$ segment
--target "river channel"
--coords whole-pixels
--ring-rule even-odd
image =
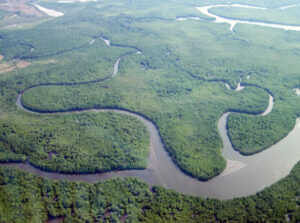
[[[159,185],[176,191],[182,193],[206,197],[226,199],[245,196],[255,193],[272,184],[289,174],[290,171],[300,158],[299,138],[300,132],[300,121],[297,119],[294,129],[282,140],[264,151],[254,155],[248,156],[244,156],[234,150],[229,140],[226,125],[227,119],[229,112],[224,113],[220,118],[217,124],[220,135],[223,141],[223,146],[222,154],[227,161],[227,165],[224,171],[219,175],[208,181],[203,182],[187,175],[176,166],[166,151],[163,144],[156,126],[149,120],[143,116],[129,111],[118,109],[88,109],[78,111],[50,113],[53,115],[60,113],[99,112],[114,112],[132,116],[141,121],[147,128],[150,134],[150,142],[149,146],[150,152],[147,169],[141,170],[130,170],[112,171],[104,173],[88,174],[66,174],[47,172],[34,167],[28,163],[17,163],[1,164],[1,165],[17,167],[25,171],[33,173],[46,178],[58,180],[83,181],[91,183],[116,177],[137,177],[148,183],[150,187],[154,185]],[[26,91],[18,95],[16,102],[17,107],[26,112],[41,114],[22,106],[22,96]],[[268,115],[272,110],[274,102],[273,97],[269,94],[270,99],[269,104],[265,112],[259,115]],[[117,75],[120,60],[127,54],[120,57],[116,60],[111,78]],[[239,87],[246,87],[239,83]],[[137,51],[138,55],[143,52]],[[109,78],[98,81],[103,81]]]

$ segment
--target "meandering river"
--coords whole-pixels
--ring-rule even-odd
[[[288,25],[272,23],[253,21],[246,20],[227,18],[223,17],[215,14],[209,11],[210,9],[218,7],[229,7],[246,8],[253,9],[266,10],[267,8],[262,7],[258,7],[246,5],[236,4],[232,4],[230,5],[212,5],[200,7],[196,7],[196,9],[202,13],[207,16],[215,19],[214,22],[217,23],[226,23],[230,25],[229,29],[233,32],[233,30],[236,24],[244,24],[255,25],[259,26],[268,27],[286,30],[296,31],[300,31],[300,26]],[[281,7],[280,9],[285,9],[289,7],[293,7],[297,5],[294,5],[292,6]]]
[[[158,185],[177,191],[177,192],[205,197],[225,199],[244,196],[252,194],[272,184],[287,175],[300,157],[300,151],[298,141],[300,130],[300,121],[298,120],[294,129],[283,139],[263,152],[250,156],[243,156],[233,149],[227,134],[226,126],[227,118],[230,113],[224,113],[218,122],[218,129],[224,145],[222,152],[223,156],[227,159],[227,165],[225,169],[221,174],[206,182],[202,182],[183,173],[174,163],[166,151],[160,137],[158,130],[154,124],[144,117],[136,113],[119,109],[87,109],[78,111],[50,113],[53,115],[60,113],[101,112],[114,112],[131,116],[136,118],[142,122],[147,128],[150,134],[150,142],[149,146],[150,152],[147,169],[141,170],[130,170],[112,171],[104,173],[88,174],[66,174],[47,172],[34,167],[28,163],[18,163],[2,164],[0,165],[16,167],[28,172],[34,173],[42,177],[59,180],[82,181],[92,183],[114,177],[124,177],[131,176],[140,178],[149,184],[149,186]],[[37,113],[22,106],[22,96],[26,91],[18,95],[16,102],[18,107],[26,112]],[[120,60],[127,55],[123,55],[116,60],[111,78],[117,74]],[[269,94],[270,98],[268,107],[262,115],[267,115],[272,111],[273,105],[273,97]],[[239,88],[244,88],[239,82]],[[137,51],[138,55],[143,52]]]

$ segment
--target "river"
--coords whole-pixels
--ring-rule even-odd
[[[228,18],[223,17],[215,14],[209,11],[209,9],[219,7],[230,7],[245,8],[263,10],[267,10],[267,8],[262,7],[258,7],[246,5],[237,4],[234,4],[230,5],[212,5],[200,7],[195,8],[203,14],[207,16],[215,19],[214,22],[217,23],[226,23],[230,25],[229,29],[233,32],[233,30],[236,24],[244,24],[255,25],[259,26],[268,27],[286,30],[295,31],[300,31],[300,26],[288,25],[272,23],[253,21],[236,19]],[[285,9],[285,7],[281,7],[281,9]]]
[[[208,181],[203,182],[189,176],[180,170],[174,163],[166,151],[163,144],[156,126],[149,120],[141,115],[129,111],[118,109],[88,109],[77,111],[50,113],[53,115],[60,113],[99,112],[114,112],[131,116],[136,118],[142,122],[147,128],[150,134],[150,141],[149,146],[150,152],[147,169],[141,170],[130,170],[112,171],[104,173],[88,174],[66,174],[47,172],[34,167],[28,163],[20,163],[0,164],[3,166],[10,166],[19,168],[25,171],[33,173],[46,178],[58,180],[83,181],[91,183],[116,177],[126,177],[130,176],[137,177],[148,183],[150,187],[154,185],[159,185],[176,191],[182,193],[204,197],[227,199],[249,195],[257,192],[286,176],[299,159],[300,155],[298,140],[300,133],[300,121],[297,120],[295,127],[286,137],[276,144],[264,151],[254,155],[248,156],[244,156],[234,150],[230,142],[226,128],[227,117],[230,113],[226,112],[220,118],[218,122],[218,129],[224,145],[222,153],[227,162],[225,170],[219,175]],[[26,91],[18,95],[16,102],[17,107],[26,112],[41,114],[40,113],[27,109],[22,104],[22,96]],[[119,63],[122,58],[131,54],[127,54],[119,57],[115,62],[113,71],[110,78],[114,77],[118,73]],[[269,104],[266,110],[261,115],[268,115],[272,110],[274,102],[272,97],[269,93]],[[240,91],[246,86],[241,86],[241,80],[238,86]],[[136,53],[141,54],[141,50]],[[109,78],[98,81],[107,80]]]

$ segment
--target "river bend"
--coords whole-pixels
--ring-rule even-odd
[[[180,170],[174,163],[166,151],[163,144],[156,126],[149,120],[143,116],[126,110],[118,109],[85,109],[85,110],[66,112],[59,112],[51,113],[52,115],[64,113],[95,112],[114,112],[131,116],[136,118],[142,122],[147,128],[150,134],[150,142],[149,147],[150,151],[147,168],[143,170],[129,170],[111,171],[103,173],[83,174],[66,174],[51,172],[47,172],[34,167],[28,163],[14,163],[0,164],[3,166],[17,167],[25,171],[30,172],[49,179],[75,181],[83,181],[91,183],[116,177],[137,177],[147,182],[149,186],[158,185],[174,190],[181,193],[214,198],[227,199],[249,195],[257,192],[267,186],[269,186],[287,175],[300,158],[300,151],[298,143],[298,137],[300,133],[300,120],[297,120],[296,125],[292,131],[283,139],[263,152],[250,156],[243,156],[233,149],[227,133],[226,127],[227,117],[231,113],[227,112],[218,120],[218,127],[224,146],[222,152],[227,161],[227,165],[224,171],[219,175],[208,181],[203,182],[189,176]],[[26,91],[18,95],[16,103],[19,108],[27,112],[41,114],[26,108],[22,105],[22,96]],[[269,94],[270,98],[268,108],[261,115],[267,115],[272,111],[273,105],[273,97]],[[120,57],[116,60],[111,78],[117,74],[120,60],[127,54]],[[238,88],[246,87],[239,84]],[[98,81],[103,81],[110,78],[106,78]],[[137,55],[143,52],[137,51]]]
[[[234,33],[234,31],[233,30],[236,24],[246,24],[267,27],[280,29],[288,31],[300,31],[300,26],[271,23],[264,22],[254,21],[245,20],[228,18],[217,15],[209,11],[210,9],[218,7],[230,7],[243,8],[256,9],[263,10],[267,10],[267,8],[247,5],[237,4],[233,4],[229,5],[212,5],[200,7],[195,8],[203,14],[207,16],[215,19],[214,22],[217,23],[226,23],[230,25],[229,29]],[[293,7],[298,5],[294,5],[292,6],[288,6],[279,8],[279,9],[283,10],[287,8],[288,7]]]

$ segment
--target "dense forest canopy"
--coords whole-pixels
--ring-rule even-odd
[[[245,4],[253,7],[217,7],[209,9],[211,13],[229,19],[235,19],[293,26],[300,26],[299,15],[300,3],[295,0],[287,2],[282,0],[214,2],[202,0],[156,0],[134,1],[130,0],[72,1],[24,1],[4,0],[0,4],[0,163],[24,162],[46,171],[78,174],[146,168],[149,154],[149,133],[145,125],[134,117],[113,112],[102,112],[84,111],[90,109],[117,109],[137,114],[154,124],[171,159],[183,172],[199,180],[208,180],[222,173],[228,161],[222,155],[223,142],[217,127],[218,120],[225,113],[231,110],[226,126],[232,146],[242,154],[251,155],[262,152],[288,135],[300,114],[300,99],[297,93],[300,87],[300,32],[256,25],[238,23],[230,30],[230,24],[214,22],[214,18],[200,12],[196,7],[212,5]],[[281,222],[287,219],[293,222],[299,222],[299,163],[288,177],[253,196],[225,201],[183,195],[157,186],[149,190],[146,183],[137,178],[113,179],[93,184],[80,182],[52,181],[8,167],[0,167],[0,222],[41,222],[53,217],[66,222],[222,222]],[[274,97],[274,106],[269,114],[261,116],[268,106],[269,96]],[[234,90],[239,84],[245,87],[240,91]],[[54,9],[61,14],[52,14]]]

